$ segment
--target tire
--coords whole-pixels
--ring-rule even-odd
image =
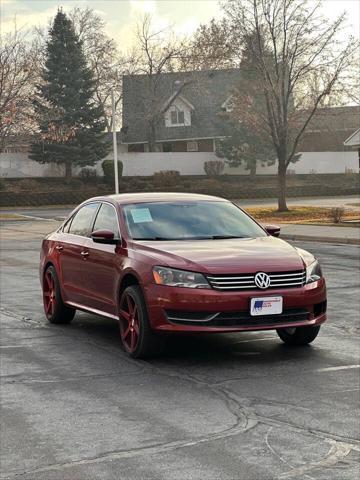
[[[143,358],[157,356],[163,351],[164,345],[164,338],[160,335],[155,334],[151,329],[148,316],[147,310],[141,288],[137,285],[131,285],[125,289],[120,298],[119,320],[120,334],[123,346],[126,353],[133,358]]]
[[[56,324],[67,324],[71,322],[74,317],[76,310],[73,308],[66,306],[62,300],[59,282],[54,266],[49,266],[45,272],[43,280],[43,297],[44,309],[47,320],[51,323]]]
[[[312,342],[317,336],[320,330],[320,326],[304,326],[306,327],[301,327],[287,328],[277,329],[277,333],[283,342],[289,345],[296,346],[306,345]]]

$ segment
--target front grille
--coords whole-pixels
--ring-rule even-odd
[[[210,275],[206,277],[213,288],[217,290],[262,290],[255,283],[255,274],[245,274],[241,275],[231,274],[221,274],[217,275]],[[287,288],[300,287],[305,285],[306,277],[306,272],[302,270],[300,271],[268,273],[270,280],[270,285],[266,290],[270,289],[283,288],[283,287]]]
[[[208,312],[189,312],[169,310],[166,311],[167,317],[170,322],[174,324],[181,325],[211,327],[238,327],[265,326],[274,325],[282,323],[293,323],[305,321],[309,319],[309,313],[307,309],[303,308],[294,308],[290,309],[285,309],[282,314],[258,316],[251,316],[248,311],[232,312],[221,312],[212,314]]]

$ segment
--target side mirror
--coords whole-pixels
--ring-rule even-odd
[[[264,225],[264,227],[268,234],[275,237],[279,237],[280,235],[280,230],[281,230],[279,226],[273,225]]]
[[[114,238],[114,234],[112,231],[108,230],[97,230],[91,233],[91,237],[95,243],[108,244],[115,244],[119,241]]]

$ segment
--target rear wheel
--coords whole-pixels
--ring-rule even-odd
[[[76,310],[65,305],[62,300],[59,282],[54,266],[49,266],[44,274],[43,285],[43,300],[45,315],[50,323],[59,324],[66,324],[71,322],[74,317]]]
[[[303,327],[297,327],[277,329],[277,332],[282,341],[287,344],[297,346],[305,345],[311,343],[317,336],[320,330],[320,326],[307,326]]]
[[[141,290],[138,285],[133,285],[126,288],[122,294],[120,300],[120,310],[119,321],[121,338],[124,349],[132,358],[143,358],[158,355],[163,350],[164,342],[164,338],[156,334],[151,330],[144,298]]]

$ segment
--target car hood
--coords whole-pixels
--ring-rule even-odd
[[[251,273],[259,271],[269,272],[299,270],[304,269],[304,263],[296,248],[284,241],[274,237],[268,236],[266,237],[235,239],[213,240],[158,241],[137,241],[134,247],[138,252],[152,259],[153,264],[208,273]]]

